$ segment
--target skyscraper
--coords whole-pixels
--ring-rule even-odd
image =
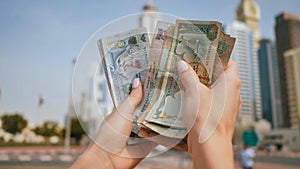
[[[287,98],[289,110],[289,117],[291,128],[295,129],[300,128],[300,47],[298,48],[289,50],[284,53],[285,67],[287,92]]]
[[[273,128],[279,128],[282,124],[281,110],[281,106],[279,82],[279,78],[278,65],[275,45],[268,39],[262,39],[260,42],[260,47],[258,51],[259,60],[260,80],[261,89],[262,103],[262,108],[263,118],[267,120],[271,123]]]
[[[276,37],[277,55],[279,68],[279,77],[281,97],[282,113],[283,126],[281,127],[290,127],[289,107],[288,104],[288,95],[287,91],[286,80],[285,65],[284,52],[290,49],[293,49],[300,46],[300,24],[299,17],[295,15],[287,13],[282,13],[277,16],[276,17],[276,23],[275,27]]]
[[[146,27],[148,32],[154,32],[156,24],[160,17],[158,13],[157,14],[157,9],[153,2],[150,0],[149,0],[143,8],[143,12],[140,18],[140,26],[142,27]],[[151,37],[151,34],[150,35]]]
[[[236,10],[236,19],[239,21],[244,22],[247,26],[249,28],[253,31],[255,43],[255,48],[258,49],[259,47],[259,42],[261,37],[260,32],[259,22],[260,20],[260,8],[257,3],[256,3],[252,0],[241,0],[241,1]]]
[[[258,62],[257,53],[253,43],[255,43],[252,30],[245,25],[247,24],[237,21],[236,21],[226,27],[225,26],[225,31],[237,39],[231,58],[234,61],[238,64],[239,70],[239,74],[241,81],[242,86],[241,91],[241,95],[243,102],[239,115],[239,118],[244,121],[252,122],[258,120],[262,118],[261,105],[260,86],[258,66]]]
[[[96,133],[103,121],[105,116],[106,116],[113,110],[114,106],[112,102],[107,84],[104,69],[101,63],[100,65],[96,62],[92,62],[90,68],[90,73],[88,76],[89,81],[88,98],[88,107],[87,105],[88,120],[87,125],[88,123],[88,128],[89,136],[92,137],[96,136]]]

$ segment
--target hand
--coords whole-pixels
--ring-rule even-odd
[[[235,125],[239,110],[242,102],[240,96],[240,89],[241,85],[238,73],[237,64],[230,61],[225,71],[210,89],[198,81],[197,75],[190,66],[183,61],[179,61],[178,64],[178,73],[181,81],[186,90],[183,94],[183,105],[182,110],[185,123],[190,131],[188,137],[188,145],[190,154],[195,168],[226,169],[234,168],[232,141]]]
[[[77,169],[82,168],[93,168],[97,169],[102,168],[115,168],[119,169],[124,168],[124,169],[133,168],[158,144],[152,142],[148,142],[130,146],[126,144],[128,138],[131,132],[133,124],[132,118],[132,114],[135,109],[140,103],[142,99],[142,86],[137,77],[133,82],[132,89],[131,93],[128,98],[113,111],[109,116],[105,118],[105,123],[103,123],[99,130],[98,134],[93,144],[86,151],[77,161],[71,168]]]

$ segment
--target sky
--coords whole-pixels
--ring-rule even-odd
[[[28,119],[30,123],[35,123],[47,120],[54,120],[63,124],[65,114],[67,113],[70,93],[72,69],[72,59],[77,57],[81,49],[90,36],[101,27],[114,20],[127,15],[141,12],[146,0],[91,0],[87,1],[71,0],[60,1],[60,0],[45,1],[35,0],[0,0],[0,87],[1,91],[0,106],[0,114],[17,112],[21,113]],[[186,0],[153,0],[154,4],[158,7],[158,11],[178,16],[186,19],[215,20],[228,24],[235,20],[235,10],[240,0],[214,0],[206,1],[200,0],[196,1]],[[300,12],[299,8],[300,4],[300,0],[256,0],[261,9],[261,20],[260,24],[262,37],[274,39],[274,17],[283,11],[294,13],[300,16]],[[38,108],[38,96],[42,94],[45,99],[45,103],[42,107]]]

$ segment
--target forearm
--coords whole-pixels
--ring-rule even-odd
[[[105,151],[98,146],[99,145],[92,144],[85,152],[83,155],[81,155],[71,168],[72,169],[131,169],[135,167],[139,162],[143,160],[143,158],[136,158],[124,157],[117,155],[111,154]]]
[[[198,138],[191,138],[191,144],[190,151],[191,157],[193,160],[193,164],[195,169],[234,169],[234,165],[233,148],[232,143],[230,138],[226,137],[224,137],[215,133],[208,141],[202,144],[198,143]]]
[[[99,149],[100,148],[94,145],[91,145],[78,159],[72,166],[71,169],[113,169],[113,166],[110,159],[105,152]]]

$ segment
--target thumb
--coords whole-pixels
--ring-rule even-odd
[[[142,99],[142,86],[138,77],[133,80],[132,86],[132,90],[130,94],[112,113],[108,118],[107,121],[118,133],[125,136],[129,136],[130,133],[132,128],[132,115],[137,106],[139,105]]]
[[[197,75],[190,65],[188,65],[185,61],[181,60],[182,61],[179,61],[177,65],[177,69],[180,80],[182,84],[185,88],[185,92],[184,93],[188,98],[195,99],[199,98],[199,94],[200,90],[199,88],[205,88],[207,87],[200,83]]]
[[[182,101],[181,110],[183,115],[183,119],[185,123],[188,130],[192,128],[196,118],[197,118],[198,111],[200,100],[200,96],[201,90],[203,90],[207,87],[200,83],[198,77],[196,73],[191,66],[190,66],[184,61],[182,60],[178,62],[177,67],[178,75],[183,86],[184,86],[185,90],[182,94]]]
[[[132,115],[136,107],[138,106],[142,99],[142,86],[138,78],[134,78],[132,85],[132,90],[129,96],[116,108],[114,110],[110,115],[106,117],[104,122],[101,126],[98,132],[96,142],[103,148],[112,153],[117,153],[121,152],[124,148],[127,140],[129,136],[132,129],[133,122]]]

